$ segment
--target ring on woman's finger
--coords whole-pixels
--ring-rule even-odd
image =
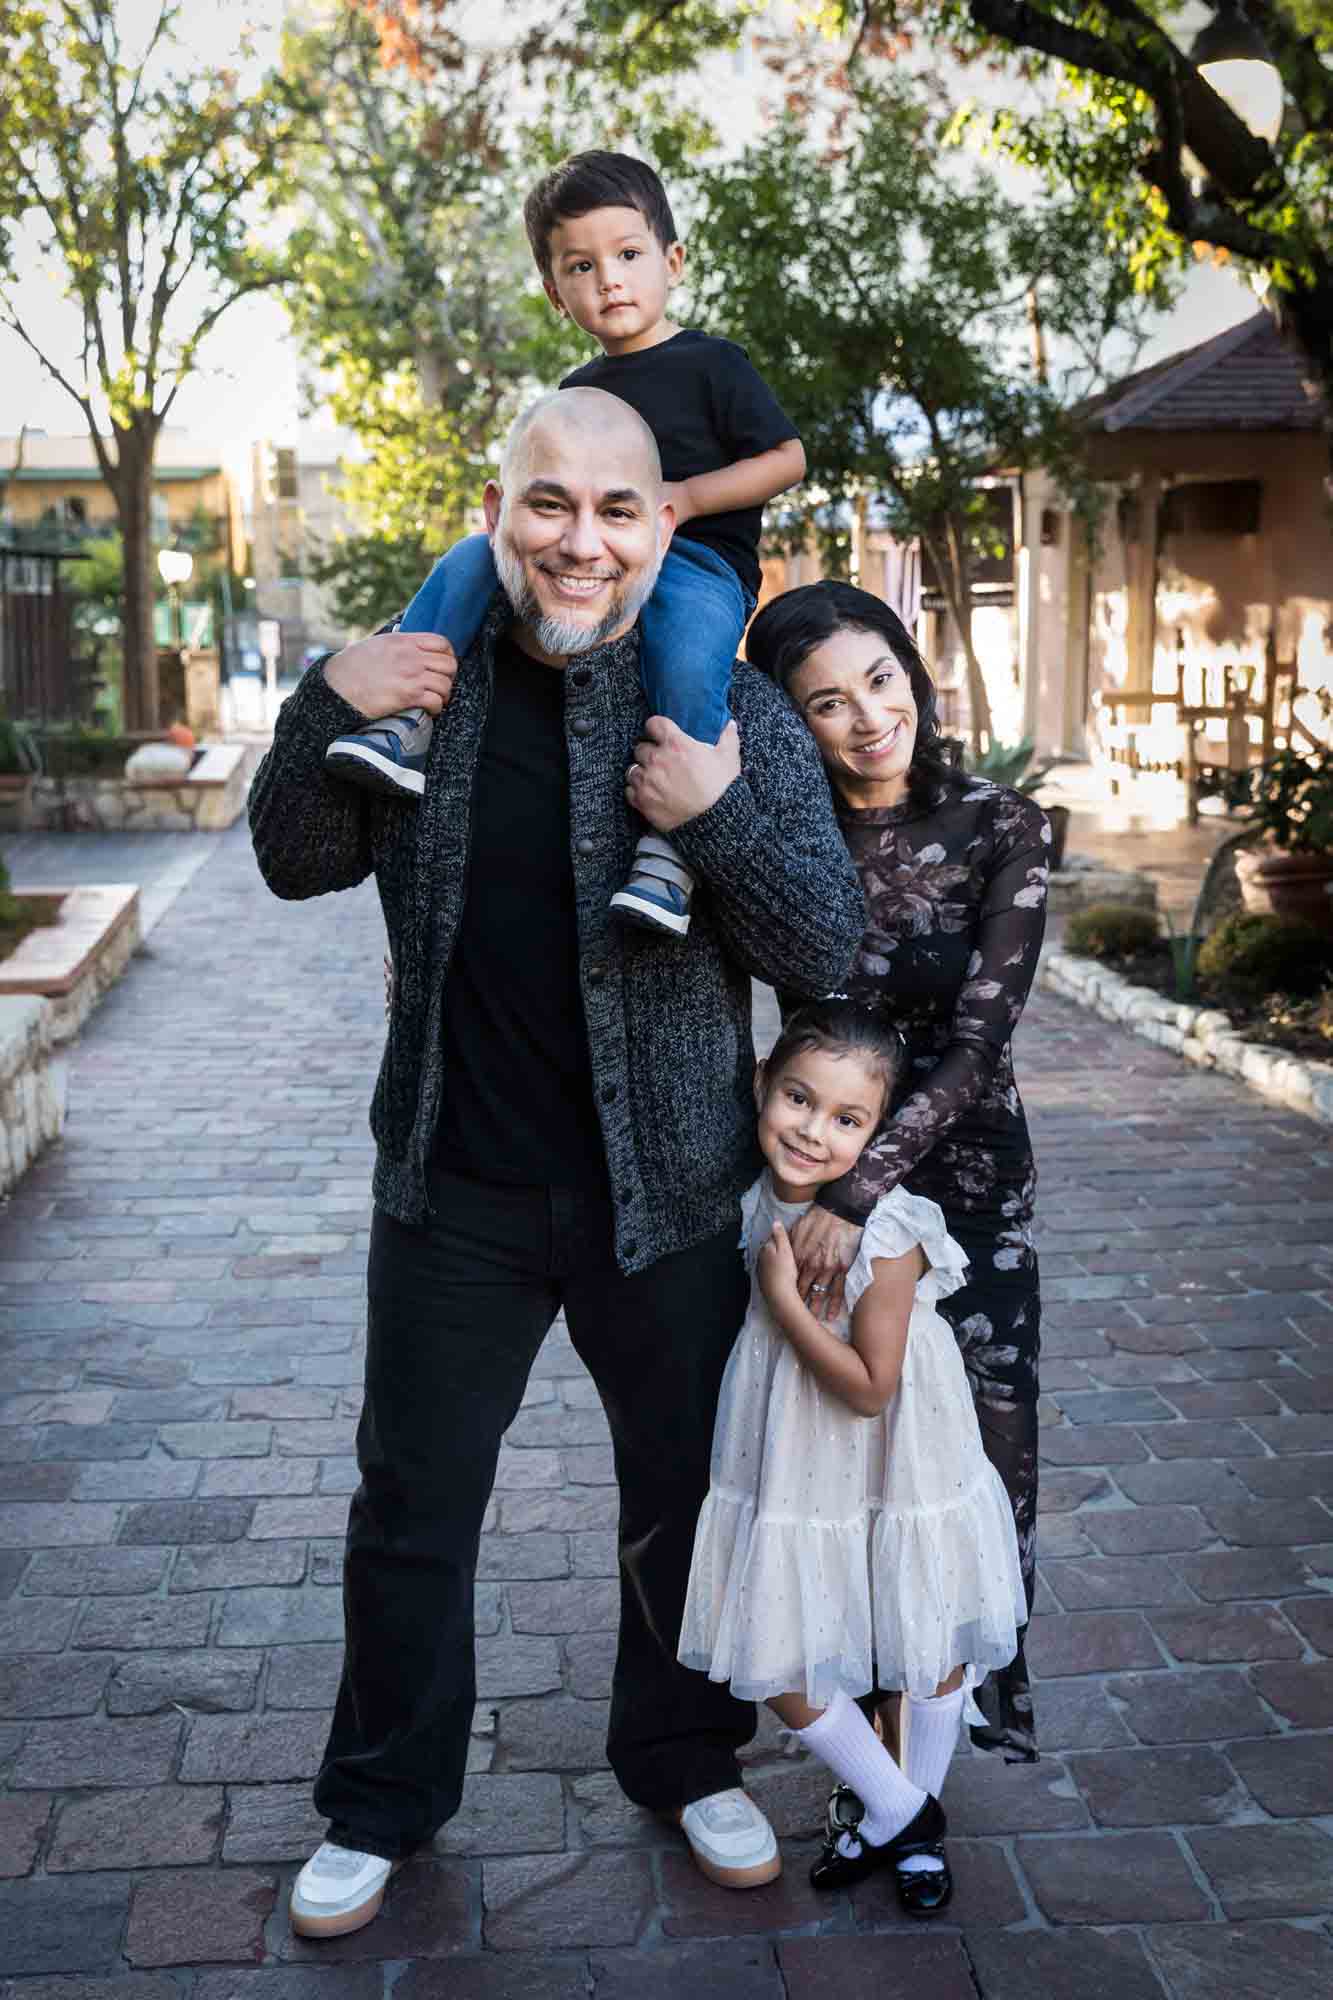
[[[813,1284],[810,1288],[812,1292],[822,1293],[827,1292],[830,1288],[828,1284]]]

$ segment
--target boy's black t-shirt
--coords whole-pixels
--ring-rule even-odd
[[[565,377],[559,387],[593,386],[615,394],[638,411],[656,436],[665,480],[675,483],[759,454],[796,437],[798,432],[740,345],[687,328],[659,344],[634,353],[596,358]],[[754,508],[696,517],[677,530],[682,537],[708,545],[734,569],[746,589],[757,596],[762,581],[758,556],[763,508]]]
[[[494,689],[475,780],[467,894],[445,988],[443,1022],[445,1093],[433,1148],[444,1169],[484,1180],[594,1190],[606,1186],[605,1151],[596,1111],[579,976],[562,671],[537,662],[506,637],[496,649]]]

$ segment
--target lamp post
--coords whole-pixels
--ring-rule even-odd
[[[168,590],[177,650],[183,649],[184,641],[182,608],[179,593],[179,586],[189,581],[193,571],[193,558],[188,551],[163,547],[159,552],[157,560],[160,575]]]
[[[1281,75],[1261,34],[1246,15],[1244,0],[1220,0],[1213,19],[1200,31],[1189,53],[1201,76],[1245,125],[1253,136],[1271,145],[1280,132],[1283,116],[1283,85]]]

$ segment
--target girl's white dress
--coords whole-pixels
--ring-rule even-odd
[[[750,1305],[723,1379],[714,1437],[710,1490],[699,1517],[678,1658],[748,1700],[802,1690],[812,1706],[824,1707],[838,1688],[855,1697],[876,1688],[929,1696],[958,1664],[967,1665],[970,1685],[1012,1660],[1026,1611],[1012,1511],[1001,1479],[986,1457],[955,1336],[935,1304],[964,1283],[966,1261],[935,1203],[895,1189],[875,1205],[846,1282],[847,1315],[873,1279],[872,1261],[923,1246],[930,1268],[918,1283],[898,1392],[880,1418],[864,1419],[818,1384],[774,1322],[755,1276],[757,1254],[779,1218],[789,1231],[809,1206],[779,1201],[767,1171],[744,1198],[742,1244],[751,1273]],[[847,1316],[830,1329],[850,1338]]]

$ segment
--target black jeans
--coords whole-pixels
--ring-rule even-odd
[[[735,1751],[754,1734],[755,1709],[675,1659],[697,1514],[707,1490],[713,1422],[722,1372],[744,1314],[748,1289],[734,1227],[627,1278],[613,1262],[609,1199],[555,1189],[496,1186],[436,1172],[431,1183],[432,1220],[415,1229],[376,1212],[370,1241],[366,1396],[357,1441],[361,1483],[351,1505],[344,1575],[345,1666],[315,1800],[339,1843],[397,1859],[430,1837],[459,1807],[475,1696],[473,1576],[502,1434],[515,1416],[540,1342],[563,1303],[572,1340],[595,1380],[611,1426],[620,1495],[621,1616],[607,1756],[626,1794],[647,1808],[669,1808],[739,1783]]]

